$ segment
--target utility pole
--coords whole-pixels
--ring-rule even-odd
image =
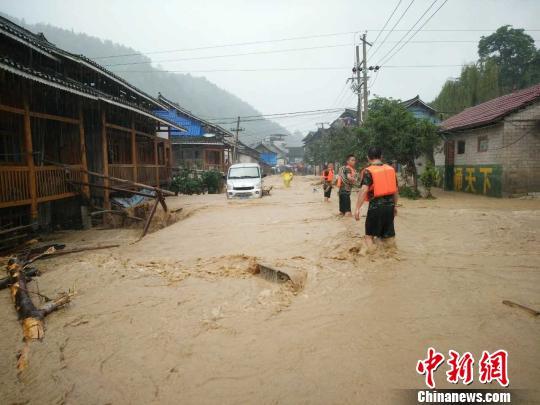
[[[366,40],[366,33],[364,33],[362,37],[363,49],[363,71],[362,69],[363,75],[363,88],[364,86],[363,100],[364,104],[363,119],[366,120],[368,115],[368,90],[367,83],[368,79],[367,74],[367,51],[366,46],[368,43]],[[358,54],[358,48],[357,50],[357,56]],[[358,60],[358,55],[357,58]]]
[[[237,124],[235,129],[231,128],[232,131],[235,131],[235,138],[233,148],[233,155],[232,160],[233,158],[233,163],[237,163],[238,161],[238,148],[239,136],[239,132],[244,131],[244,129],[240,127],[240,116],[238,116],[237,119]]]
[[[361,84],[360,75],[361,67],[359,53],[359,47],[360,46],[356,45],[356,70],[355,68],[356,76],[356,80],[357,88],[356,88],[358,100],[357,103],[357,125],[360,126],[362,122],[362,107]],[[365,48],[365,44],[364,42],[364,46]]]

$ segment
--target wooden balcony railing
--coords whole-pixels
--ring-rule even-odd
[[[29,185],[29,168],[25,166],[0,166],[0,207],[5,207],[25,204],[29,204],[31,200]]]
[[[82,182],[82,174],[80,165],[71,165],[72,170],[68,173],[65,169],[55,166],[35,166],[36,182],[36,199],[38,203],[75,196],[78,192],[70,186],[67,180],[71,179],[78,182]],[[21,205],[32,204],[29,175],[31,170],[26,166],[0,166],[0,208]]]
[[[68,180],[72,180],[76,182],[82,182],[82,174],[80,165],[71,165],[71,170],[67,171],[61,167],[53,166],[42,166],[36,167],[36,176],[37,196],[38,202],[40,202],[68,197],[77,194],[73,188],[68,182]]]

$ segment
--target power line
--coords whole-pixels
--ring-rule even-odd
[[[248,118],[271,117],[275,117],[287,115],[296,115],[309,113],[322,112],[333,112],[343,110],[343,108],[330,108],[326,109],[322,109],[308,110],[292,112],[288,112],[268,114],[261,114],[245,116],[239,116],[244,122],[244,119]],[[220,120],[237,119],[237,117],[200,117],[210,121]]]
[[[388,18],[383,26],[383,28],[381,29],[373,42],[373,45],[375,45],[377,41],[393,16],[399,7],[402,1],[403,0],[399,0],[391,14]]]
[[[391,55],[385,60],[381,61],[380,65],[384,65],[386,63],[391,59],[398,53],[403,49],[403,47],[407,45],[407,43],[419,33],[423,28],[438,12],[448,1],[449,0],[444,0],[444,1],[427,19],[413,34],[410,38],[406,41]]]
[[[385,57],[389,55],[408,35],[416,26],[429,11],[437,2],[439,0],[434,0],[431,4],[424,12],[416,21],[411,27],[396,43],[384,56],[380,58],[376,65],[380,65],[380,62],[385,59]]]
[[[394,24],[391,30],[387,33],[382,42],[375,50],[373,54],[370,55],[371,59],[372,58],[384,44],[388,38],[397,26],[401,21],[409,9],[415,1],[416,0],[411,0],[411,1],[407,7],[403,12],[396,22]]]
[[[334,67],[296,67],[274,68],[264,68],[242,69],[215,69],[193,70],[129,70],[115,71],[115,73],[207,73],[230,72],[261,72],[284,71],[321,71],[344,70],[349,70],[351,66],[338,66]],[[428,64],[426,65],[384,65],[384,68],[435,68],[458,67],[469,66],[466,64]]]
[[[349,47],[350,43],[345,44],[340,44],[320,46],[297,48],[292,48],[276,50],[259,51],[231,54],[208,56],[204,56],[185,58],[172,59],[153,61],[143,61],[129,62],[114,64],[103,65],[109,67],[147,64],[158,63],[163,63],[183,61],[192,60],[199,60],[231,57],[266,54],[282,53],[287,52],[300,51],[321,49],[330,48],[345,47]]]
[[[245,46],[270,43],[319,38],[354,34],[360,31],[347,31],[345,32],[341,32],[324,34],[320,34],[305,36],[301,36],[268,40],[263,40],[244,42],[225,44],[203,46],[199,47],[164,50],[158,51],[140,52],[112,55],[92,57],[91,59],[105,59],[121,57],[138,56],[142,56],[156,54],[160,54],[182,52],[192,51],[213,49],[230,47],[241,46]]]
[[[271,117],[263,116],[256,118],[242,119],[242,123],[251,122],[271,120],[279,120],[295,118],[301,117],[316,116],[331,114],[334,114],[342,111],[346,108],[339,108],[341,109],[336,109],[332,111],[327,111],[323,113],[308,113],[293,115],[288,115]],[[232,121],[212,121],[213,124],[222,125],[228,125],[236,123]]]
[[[347,35],[359,33],[362,30],[358,30],[354,31],[348,31],[332,33],[292,37],[275,39],[233,43],[226,44],[210,45],[198,47],[163,50],[127,53],[112,55],[95,56],[89,58],[95,60],[102,59],[106,59],[122,57],[139,56],[180,52],[184,52],[222,48],[240,46],[246,46],[260,44],[300,40],[326,37]],[[436,29],[424,30],[424,32],[494,32],[497,28],[491,29]],[[407,31],[398,29],[390,30],[384,29],[379,30],[377,29],[370,29],[367,31],[372,31],[387,32],[391,31],[400,32]],[[540,31],[540,29],[525,29],[525,31],[534,32]]]

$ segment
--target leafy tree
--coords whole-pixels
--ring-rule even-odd
[[[448,80],[443,86],[439,94],[431,104],[436,109],[442,113],[445,118],[460,112],[464,109],[508,93],[516,89],[524,88],[540,82],[540,50],[536,49],[533,39],[521,29],[515,29],[510,26],[502,26],[494,33],[481,39],[478,46],[479,60],[464,67],[459,78],[455,80]]]
[[[494,33],[486,37],[482,36],[478,46],[478,52],[481,62],[494,61],[499,68],[500,73],[499,78],[499,83],[504,92],[509,92],[516,89],[520,89],[528,86],[532,77],[539,73],[533,71],[537,68],[538,52],[535,46],[534,39],[525,33],[524,29],[514,29],[509,24],[501,27]]]
[[[437,184],[438,180],[439,174],[433,165],[428,164],[425,169],[420,176],[420,179],[426,190],[426,198],[434,198],[431,192],[431,188]]]
[[[375,98],[369,102],[369,115],[360,131],[361,137],[360,141],[361,156],[366,156],[368,148],[375,145],[381,147],[386,160],[394,160],[406,166],[413,178],[415,190],[417,187],[417,175],[415,159],[425,154],[432,156],[434,146],[441,141],[437,133],[437,126],[428,120],[415,118],[398,100],[383,98]]]

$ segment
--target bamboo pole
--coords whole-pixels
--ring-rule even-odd
[[[133,181],[138,181],[138,171],[137,152],[137,148],[136,135],[134,117],[132,117],[131,126],[131,158],[133,166]]]
[[[87,172],[88,168],[87,163],[86,149],[85,136],[82,104],[79,104],[79,131],[80,153],[80,159],[82,167],[84,170],[82,173],[82,178],[83,182],[88,183],[89,181],[89,177]],[[88,186],[84,186],[82,190],[84,197],[89,200],[90,198],[90,190]]]
[[[28,187],[31,200],[31,215],[32,221],[35,221],[38,217],[37,189],[35,163],[34,165],[32,136],[31,128],[30,113],[29,103],[27,98],[25,98],[24,103],[24,144],[26,155],[26,164],[29,169],[28,175],[29,177]]]
[[[154,139],[154,159],[155,169],[156,183],[156,187],[158,187],[160,186],[159,175],[159,169],[158,150],[158,146],[157,135]]]
[[[145,184],[132,181],[115,177],[110,176],[100,173],[92,171],[86,170],[88,174],[93,176],[110,180],[116,182],[127,184],[133,186],[147,189],[155,191],[159,191],[165,196],[176,196],[173,192],[156,187]],[[54,161],[47,160],[47,162],[53,165],[59,166],[71,170],[71,168],[67,165],[62,164]]]
[[[106,110],[102,109],[101,114],[101,123],[102,157],[103,167],[102,165],[103,173],[103,183],[106,188],[109,186],[108,167],[108,148],[107,135],[106,116],[105,111]],[[109,189],[104,188],[104,208],[110,209]]]

